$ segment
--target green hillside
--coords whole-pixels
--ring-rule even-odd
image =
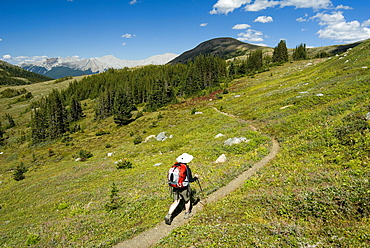
[[[228,94],[213,94],[161,108],[156,112],[147,112],[129,125],[118,127],[111,117],[101,120],[94,120],[95,98],[81,101],[85,117],[74,124],[80,128],[75,132],[66,134],[59,139],[34,145],[24,142],[29,132],[30,102],[14,103],[3,112],[13,116],[17,126],[5,130],[6,145],[0,147],[0,247],[108,247],[130,238],[162,221],[171,203],[165,174],[178,155],[184,152],[194,155],[192,170],[200,175],[203,191],[199,195],[204,198],[230,181],[268,153],[271,147],[271,137],[276,137],[281,147],[278,156],[242,187],[219,202],[208,206],[184,227],[174,230],[171,235],[162,240],[158,247],[366,247],[370,244],[370,205],[369,167],[370,121],[365,117],[370,111],[369,95],[370,87],[370,40],[345,53],[331,58],[289,62],[253,76],[240,78],[228,84]],[[36,84],[27,89],[38,99],[46,94],[45,84]],[[225,147],[224,140],[234,137],[246,137],[250,142]],[[15,181],[13,175],[21,163],[28,169],[23,180]],[[170,137],[162,142],[152,138],[144,142],[146,138],[164,132]],[[61,89],[67,87],[68,81],[60,83],[47,83],[49,92],[53,87]],[[228,159],[226,163],[218,164],[214,162],[223,153]],[[237,119],[220,114],[213,107],[239,117]],[[8,106],[10,99],[1,98],[0,106]],[[84,154],[93,155],[82,161],[75,161]],[[250,124],[258,127],[258,132],[251,129]],[[118,191],[116,197],[112,192],[116,187]],[[221,132],[224,136],[215,138]],[[116,168],[127,166],[132,168]]]
[[[191,244],[197,247],[369,247],[370,243],[370,186],[369,182],[370,122],[370,59],[370,42],[368,41],[349,52],[323,61],[317,60],[286,64],[284,68],[275,68],[269,72],[258,75],[253,79],[242,78],[231,87],[231,91],[241,96],[237,98],[229,96],[213,105],[243,119],[250,120],[264,132],[276,137],[280,141],[281,149],[276,159],[253,179],[245,183],[244,187],[217,203],[209,207],[181,231],[177,229],[157,247],[187,247]]]
[[[33,83],[41,82],[51,80],[53,79],[39,74],[33,73],[16,66],[10,64],[3,61],[0,61],[0,85],[25,85]]]

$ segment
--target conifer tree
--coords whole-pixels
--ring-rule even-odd
[[[70,109],[70,117],[71,121],[76,121],[80,119],[84,115],[82,109],[81,105],[79,101],[78,102],[75,96],[72,99]]]
[[[5,117],[8,119],[9,125],[6,127],[11,128],[15,126],[16,126],[16,125],[13,118],[12,117],[9,113],[6,113]]]
[[[48,126],[47,115],[39,108],[33,108],[31,114],[31,133],[32,141],[33,143],[37,143],[43,141],[47,138],[47,130]]]
[[[117,92],[114,98],[113,110],[114,120],[115,123],[120,126],[125,125],[131,122],[132,114],[133,116],[132,111],[136,110],[136,108],[133,104],[131,99],[128,94],[124,93],[122,90]]]
[[[299,60],[303,59],[303,60],[307,59],[307,57],[306,44],[301,44],[295,48],[292,55],[293,60]]]
[[[0,121],[0,145],[2,145],[4,141],[4,135],[5,133],[2,126],[2,124]]]
[[[109,90],[110,91],[106,91],[101,94],[98,100],[97,106],[95,112],[95,117],[98,119],[104,119],[112,115],[113,114],[113,110],[114,96],[113,92]]]
[[[288,52],[285,40],[280,40],[280,41],[277,47],[274,48],[273,56],[272,61],[275,62],[280,62],[278,63],[287,62],[288,60]]]
[[[262,50],[255,50],[257,51],[252,51],[249,56],[247,62],[247,67],[249,71],[256,71],[262,68],[263,66],[263,61]]]
[[[228,68],[228,74],[229,76],[233,76],[236,75],[236,67],[234,62],[230,62],[230,64]]]
[[[24,173],[27,172],[27,168],[25,167],[23,162],[21,162],[17,167],[14,172],[13,176],[14,180],[19,181],[25,179]]]
[[[68,131],[68,120],[66,111],[62,100],[61,95],[58,90],[53,90],[49,95],[46,102],[46,106],[43,107],[47,110],[48,122],[48,134],[47,134],[49,138],[55,138]]]

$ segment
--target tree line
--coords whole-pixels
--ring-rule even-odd
[[[144,111],[153,111],[170,103],[176,103],[178,97],[187,97],[198,93],[206,89],[219,87],[221,81],[227,77],[227,66],[225,60],[214,56],[202,56],[197,57],[192,61],[186,64],[166,65],[154,65],[133,69],[126,68],[119,70],[110,69],[107,71],[99,74],[86,77],[79,82],[75,81],[71,83],[67,89],[61,91],[53,90],[49,95],[34,103],[32,107],[31,123],[32,141],[36,143],[49,139],[55,138],[70,130],[70,124],[80,119],[83,115],[82,109],[80,101],[87,99],[96,99],[95,116],[96,119],[102,119],[113,116],[114,120],[117,125],[124,125],[132,121],[133,111],[137,109],[136,105],[144,104]]]
[[[125,125],[134,120],[133,113],[139,104],[144,106],[143,111],[154,111],[168,104],[175,103],[181,98],[193,96],[206,90],[219,89],[222,82],[227,82],[236,76],[245,75],[267,69],[271,62],[281,63],[289,60],[285,41],[281,41],[274,51],[272,57],[264,56],[262,50],[252,51],[245,59],[236,60],[227,63],[224,59],[211,55],[201,55],[184,64],[179,63],[174,65],[152,65],[134,69],[126,68],[118,70],[111,69],[99,74],[86,77],[79,82],[73,81],[67,89],[61,91],[53,90],[49,95],[34,103],[32,107],[31,123],[32,141],[36,143],[49,139],[55,138],[70,130],[70,124],[78,120],[84,116],[80,101],[93,98],[96,102],[95,111],[95,119],[102,119],[112,116],[117,125]],[[302,50],[298,54],[304,54],[305,44]]]

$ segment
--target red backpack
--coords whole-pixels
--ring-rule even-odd
[[[169,169],[168,176],[168,181],[169,185],[175,188],[184,188],[188,186],[189,184],[187,176],[187,168],[186,164],[180,163],[176,163]]]

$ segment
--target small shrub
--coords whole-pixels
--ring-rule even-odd
[[[55,155],[55,153],[50,147],[48,150],[48,156],[51,157]]]
[[[31,233],[29,234],[28,234],[26,242],[26,245],[29,246],[37,244],[41,239],[39,235],[40,234]]]
[[[132,162],[129,161],[125,159],[123,161],[119,161],[117,164],[117,169],[127,169],[132,168]]]
[[[137,136],[134,140],[133,142],[135,145],[140,144],[143,140],[144,139],[140,136]]]
[[[68,203],[64,203],[66,202],[62,203],[58,204],[59,205],[55,208],[58,210],[63,210],[68,208],[69,207]]]
[[[105,148],[111,148],[112,146],[112,145],[108,143],[108,144],[105,145]]]
[[[116,185],[113,182],[112,186],[109,197],[110,197],[110,201],[106,203],[104,207],[107,212],[109,212],[119,208],[120,206],[120,200],[118,194],[119,190],[118,190]]]
[[[158,121],[153,121],[150,126],[152,128],[158,127]]]
[[[64,135],[61,140],[62,143],[68,143],[72,141],[74,139],[68,135]]]
[[[224,97],[220,94],[216,94],[216,99],[222,99]]]
[[[81,158],[81,161],[86,161],[86,159],[91,158],[93,155],[91,152],[83,149],[81,149],[78,154],[78,157]]]
[[[22,161],[17,167],[14,172],[13,177],[16,181],[19,181],[25,179],[24,173],[28,172],[27,171],[27,169],[24,165]]]
[[[101,136],[106,134],[110,134],[110,132],[109,131],[105,131],[101,129],[97,132],[96,133],[95,135],[97,136]]]
[[[192,108],[191,113],[193,115],[197,112],[196,108]]]

